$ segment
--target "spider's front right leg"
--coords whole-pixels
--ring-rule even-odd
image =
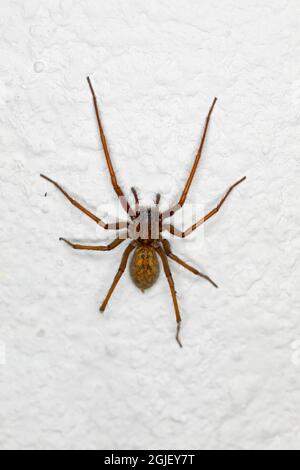
[[[68,194],[58,183],[46,176],[42,174],[40,176],[46,180],[52,183],[65,196],[71,203],[73,205],[93,220],[99,225],[103,228],[107,230],[120,230],[124,229],[128,227],[128,222],[121,222],[111,223],[109,224],[104,222],[99,218],[85,208]]]

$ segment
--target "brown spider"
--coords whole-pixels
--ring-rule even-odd
[[[87,79],[92,96],[101,140],[113,187],[122,205],[131,220],[126,222],[105,223],[75,200],[57,183],[44,175],[40,176],[56,186],[72,204],[106,230],[124,231],[116,239],[106,246],[94,246],[75,244],[63,238],[60,239],[75,249],[82,250],[109,251],[117,247],[126,239],[132,240],[125,250],[117,273],[105,299],[100,307],[100,311],[104,312],[108,302],[126,267],[131,252],[135,250],[130,265],[130,274],[135,285],[143,291],[151,287],[159,277],[159,264],[157,255],[159,255],[170,288],[174,306],[177,324],[176,340],[182,348],[179,336],[181,320],[174,283],[169,265],[168,257],[193,273],[209,281],[214,287],[218,287],[209,277],[194,268],[172,253],[169,241],[162,237],[162,232],[166,230],[178,237],[184,238],[189,235],[202,224],[218,212],[225,201],[234,188],[247,178],[242,178],[230,187],[216,207],[189,228],[183,232],[177,229],[172,225],[164,223],[165,219],[173,216],[184,204],[199,162],[201,157],[211,115],[217,99],[215,98],[207,116],[200,146],[188,179],[178,203],[165,212],[159,212],[160,193],[156,195],[155,206],[150,208],[140,206],[137,191],[132,187],[135,204],[132,208],[119,185],[113,168],[100,117],[96,96],[89,77]]]

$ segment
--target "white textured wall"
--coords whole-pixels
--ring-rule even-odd
[[[300,115],[300,4],[298,0],[156,0],[142,1],[2,0],[0,6],[0,239],[1,313],[0,336],[0,448],[5,449],[127,449],[131,448],[300,449],[299,201]],[[182,339],[184,347],[181,351],[174,339],[175,324],[173,308],[167,284],[163,276],[150,292],[142,296],[125,273],[103,317],[97,312],[118,266],[122,248],[110,253],[79,253],[58,242],[59,235],[76,240],[107,242],[110,236],[72,207],[54,187],[39,178],[40,171],[56,179],[98,215],[108,218],[106,206],[115,202],[99,141],[91,100],[85,78],[90,73],[99,96],[109,145],[121,184],[128,191],[135,184],[149,200],[155,191],[163,192],[163,206],[176,201],[194,157],[204,119],[213,96],[219,96],[202,162],[188,198],[190,203],[204,204],[209,211],[228,186],[246,173],[248,181],[236,189],[220,215],[206,224],[204,233],[172,243],[175,252],[210,274],[221,285],[219,291],[176,265],[172,265],[183,318]]]

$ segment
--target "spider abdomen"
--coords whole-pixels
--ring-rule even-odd
[[[152,287],[158,278],[159,274],[159,264],[158,260],[157,255],[154,248],[148,245],[142,245],[137,247],[133,255],[130,266],[130,272],[132,279],[136,286],[142,290]]]

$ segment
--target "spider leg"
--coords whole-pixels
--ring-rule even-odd
[[[177,229],[177,228],[170,224],[163,224],[162,227],[162,231],[167,230],[172,234],[178,237],[184,238],[191,234],[192,232],[209,219],[214,215],[217,214],[228,197],[235,187],[247,179],[244,176],[243,178],[231,186],[226,193],[217,206],[206,215],[203,217],[197,222],[183,232]]]
[[[135,215],[128,202],[122,190],[118,184],[115,172],[112,163],[102,125],[96,95],[89,77],[87,77],[88,84],[92,95],[95,112],[102,144],[107,164],[111,178],[112,185],[120,201],[122,206],[128,214],[132,217]]]
[[[182,344],[180,340],[179,335],[181,324],[181,318],[178,305],[175,287],[173,279],[166,254],[165,253],[161,246],[156,246],[155,248],[160,257],[161,258],[165,274],[168,281],[171,292],[172,297],[175,311],[175,313],[177,324],[176,341],[177,341],[180,347],[182,347]]]
[[[42,174],[40,176],[46,180],[50,182],[59,189],[59,190],[71,203],[73,205],[93,220],[99,225],[103,228],[107,230],[120,230],[128,227],[128,222],[120,222],[112,223],[108,224],[104,222],[99,218],[92,213],[75,200],[56,182],[48,177]]]
[[[107,295],[100,308],[100,311],[103,313],[111,296],[115,288],[124,272],[127,265],[128,260],[130,253],[134,250],[136,246],[136,242],[134,241],[128,245],[123,254],[119,268],[117,273],[109,290]]]
[[[118,238],[112,241],[109,245],[99,246],[93,246],[87,245],[75,244],[63,238],[60,238],[60,241],[63,241],[74,249],[81,250],[103,251],[110,251],[117,247],[123,242],[126,240],[124,239]]]
[[[188,264],[177,256],[173,254],[170,245],[169,241],[165,239],[162,239],[162,243],[166,253],[168,257],[194,274],[205,279],[211,283],[215,288],[218,288],[217,284],[211,280],[208,276],[202,273]]]
[[[168,217],[173,216],[175,212],[179,210],[184,204],[190,188],[192,182],[198,166],[202,153],[205,141],[210,120],[214,107],[217,101],[217,98],[214,99],[207,116],[200,144],[198,151],[196,155],[194,163],[182,194],[178,203],[173,207],[162,213],[162,220]]]

